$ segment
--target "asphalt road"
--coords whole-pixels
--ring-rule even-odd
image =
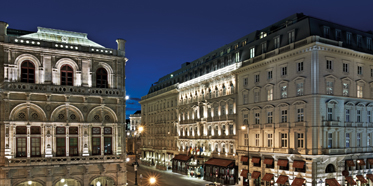
[[[158,170],[154,168],[142,165],[141,164],[139,168],[138,166],[138,174],[137,176],[138,186],[205,186],[205,184],[210,183],[211,183],[198,178],[191,178],[186,175],[182,175],[177,173],[173,173],[172,171],[164,171]],[[129,186],[133,186],[135,182],[135,174],[133,166],[129,165],[127,165],[127,181]],[[156,184],[152,185],[149,184],[149,181],[150,177],[156,177]],[[140,177],[140,173],[141,174],[143,175],[143,179],[141,181]]]

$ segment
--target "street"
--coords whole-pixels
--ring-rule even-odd
[[[185,175],[183,175],[169,171],[163,171],[155,169],[155,168],[142,165],[141,164],[139,168],[138,166],[138,172],[137,176],[138,184],[140,186],[150,186],[149,181],[150,177],[156,177],[156,182],[155,186],[205,186],[205,184],[210,183],[212,183],[198,178],[191,178]],[[129,186],[133,186],[135,183],[135,176],[134,167],[130,165],[127,165],[127,181]],[[141,181],[140,177],[140,173],[141,174],[143,175],[143,179]]]

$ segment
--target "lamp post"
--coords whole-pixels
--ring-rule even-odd
[[[137,167],[138,163],[137,158],[137,137],[135,132],[135,163],[134,167],[135,171],[135,185],[139,185],[137,183]],[[138,131],[138,135],[139,137],[142,131],[143,131],[143,127],[141,126],[139,126]]]

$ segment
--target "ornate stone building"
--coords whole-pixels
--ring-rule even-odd
[[[130,121],[127,129],[126,148],[127,152],[131,152],[135,153],[135,151],[139,149],[141,145],[141,140],[139,139],[135,139],[136,137],[139,138],[141,134],[139,133],[138,128],[140,126],[141,122],[141,110],[139,110],[132,114],[130,116]],[[135,144],[136,140],[137,142],[137,147]]]
[[[6,28],[8,24],[0,21],[0,62],[1,102],[1,126],[0,185],[19,186],[27,185],[38,186],[59,186],[64,184],[86,186],[99,183],[110,186],[126,184],[126,168],[124,163],[125,155],[125,132],[125,80],[125,40],[117,39],[118,50],[106,48],[88,39],[87,34],[39,27],[37,32],[31,32]]]

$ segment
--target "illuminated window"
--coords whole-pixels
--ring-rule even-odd
[[[254,47],[250,49],[250,58],[254,58],[255,56],[255,48]]]
[[[346,148],[349,148],[350,146],[350,133],[346,133]]]
[[[269,88],[267,91],[267,99],[268,101],[272,101],[273,99],[273,88]]]
[[[287,98],[287,85],[283,85],[281,88],[281,98]]]
[[[261,32],[260,35],[260,39],[261,39],[267,36],[267,33],[265,32]]]
[[[333,82],[328,82],[330,81],[326,82],[326,94],[331,95],[333,94]]]
[[[301,82],[296,84],[297,88],[297,93],[296,91],[297,95],[298,96],[302,96],[304,93],[304,84],[305,83]]]
[[[33,63],[29,61],[23,61],[21,65],[21,82],[30,83],[35,83],[35,67]]]
[[[358,98],[362,98],[363,96],[363,87],[360,85],[358,85],[357,88],[357,96]]]
[[[343,96],[348,96],[349,94],[349,84],[345,83],[343,83]]]

